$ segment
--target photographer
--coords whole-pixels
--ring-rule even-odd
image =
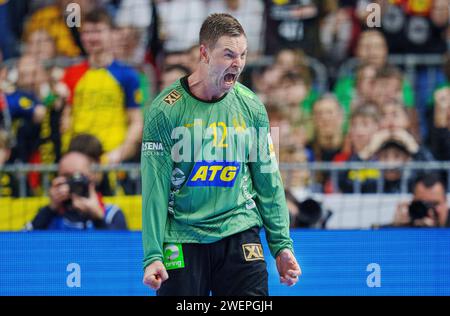
[[[419,176],[414,183],[413,194],[413,200],[410,202],[403,202],[398,205],[392,226],[401,227],[450,227],[449,207],[447,202],[445,186],[439,175],[435,173],[427,173]]]
[[[91,168],[91,161],[87,155],[77,152],[69,152],[61,158],[59,165],[58,176],[52,182],[49,192],[50,204],[41,208],[35,217],[26,227],[27,230],[73,230],[96,229],[111,229],[125,230],[127,227],[124,215],[120,209],[116,206],[103,203],[101,194],[95,191],[94,174]]]

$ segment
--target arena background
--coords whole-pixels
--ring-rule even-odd
[[[292,235],[297,256],[304,272],[300,282],[291,289],[280,284],[274,261],[270,256],[265,242],[264,247],[269,274],[269,295],[297,296],[360,295],[376,296],[381,295],[422,295],[433,296],[450,294],[448,281],[450,277],[449,257],[450,236],[448,231],[435,230],[331,231],[292,230]],[[154,295],[154,291],[147,288],[142,284],[142,268],[140,259],[142,252],[140,233],[69,233],[37,232],[32,234],[4,233],[0,235],[1,242],[3,246],[0,255],[2,262],[0,269],[1,280],[0,295]],[[79,270],[74,270],[73,263],[78,265]],[[72,278],[78,278],[75,286]]]
[[[439,173],[446,185],[447,201],[450,201],[450,57],[449,0],[391,0],[387,1],[343,0],[316,1],[312,0],[156,0],[87,1],[45,0],[0,0],[0,295],[155,295],[142,285],[141,194],[139,151],[115,164],[108,164],[108,143],[94,167],[108,186],[102,193],[104,202],[118,206],[124,214],[129,231],[30,231],[29,224],[41,208],[49,203],[48,192],[58,169],[58,162],[73,134],[59,131],[63,113],[71,101],[66,70],[86,59],[78,28],[68,25],[77,22],[77,12],[82,26],[84,14],[103,8],[112,16],[115,25],[111,47],[114,58],[134,68],[138,73],[139,91],[133,97],[143,111],[166,84],[191,71],[197,59],[197,34],[202,20],[211,12],[226,11],[236,16],[248,32],[249,56],[241,81],[252,89],[265,103],[272,125],[279,128],[279,138],[275,145],[291,212],[291,233],[304,276],[294,288],[279,285],[275,264],[264,243],[271,295],[450,295],[450,230],[446,228],[400,228],[392,226],[398,204],[411,202],[413,181],[419,173]],[[389,160],[374,154],[382,149],[381,130],[402,131],[400,142],[408,155]],[[82,124],[92,128],[98,124],[115,125],[118,117],[103,117],[93,109]],[[101,82],[91,82],[98,92],[91,95],[92,107],[112,103]],[[70,286],[72,263],[79,267],[80,286]],[[338,101],[320,110],[320,97],[329,97],[331,92]],[[369,121],[376,117],[377,130],[360,129],[371,122],[356,119],[356,113]],[[372,148],[371,157],[363,159],[361,144]],[[316,201],[312,209],[301,203],[308,199]],[[120,130],[110,134],[111,138],[121,139]],[[410,153],[411,144],[420,150]]]

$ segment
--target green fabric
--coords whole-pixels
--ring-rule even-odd
[[[283,186],[275,157],[270,149],[269,122],[265,108],[254,93],[239,83],[223,98],[213,103],[202,102],[193,97],[179,80],[159,94],[145,113],[143,140],[141,155],[141,171],[142,181],[144,268],[154,261],[163,259],[163,243],[210,243],[255,226],[264,227],[271,254],[275,257],[280,250],[287,248],[293,250],[292,241],[289,236],[289,214],[286,204]],[[226,159],[229,167],[202,155],[212,149],[215,154],[224,153],[225,149],[236,149],[236,143],[230,140],[233,128],[241,134],[249,130],[244,127],[262,128],[262,135],[257,143],[256,138],[250,136],[245,148],[244,160],[239,160],[237,155]],[[247,153],[252,152],[258,145],[262,150],[256,151],[261,153],[255,161],[249,161]],[[188,157],[185,161],[177,161],[172,151]],[[199,142],[190,141],[190,135],[202,135]],[[275,167],[269,172],[260,172],[266,167]],[[188,141],[181,151],[179,146],[186,140]]]

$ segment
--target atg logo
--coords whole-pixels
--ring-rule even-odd
[[[195,164],[188,181],[186,186],[206,186],[229,187],[233,186],[238,174],[240,170],[240,162],[210,162],[200,161]]]

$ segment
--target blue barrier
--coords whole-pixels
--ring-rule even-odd
[[[280,285],[274,261],[269,255],[266,243],[263,244],[268,264],[270,295],[450,295],[450,229],[420,229],[394,230],[354,231],[292,230],[291,235],[294,241],[296,253],[303,270],[303,275],[297,285],[290,288]],[[0,233],[0,295],[154,295],[154,292],[142,285],[142,248],[140,232],[26,232],[21,233]],[[73,287],[73,272],[77,271],[71,263],[77,264],[80,269],[80,287]]]

